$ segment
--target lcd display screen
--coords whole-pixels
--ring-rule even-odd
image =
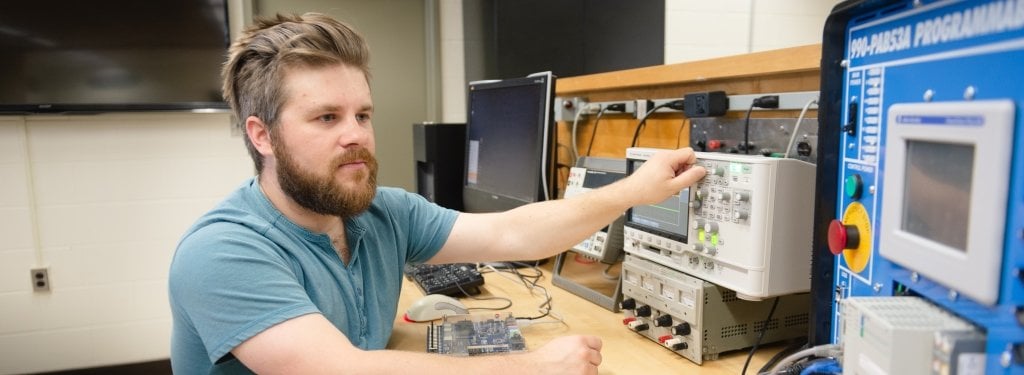
[[[677,194],[671,196],[661,202],[650,205],[640,205],[632,208],[627,217],[627,222],[633,226],[638,226],[648,229],[653,229],[661,235],[686,243],[688,231],[688,211],[689,189],[685,189]],[[636,171],[644,161],[630,160],[630,171]]]
[[[541,171],[540,158],[544,150],[542,146],[547,116],[544,108],[547,100],[548,85],[543,81],[523,80],[517,85],[508,84],[499,86],[473,87],[469,95],[469,108],[467,129],[469,142],[468,154],[467,183],[474,188],[527,202],[538,201]]]
[[[971,145],[911,140],[906,142],[905,189],[903,193],[902,221],[901,226],[902,230],[965,252],[967,248],[970,206],[975,148]]]
[[[584,188],[594,189],[608,185],[625,177],[625,174],[621,173],[587,169],[583,184]]]

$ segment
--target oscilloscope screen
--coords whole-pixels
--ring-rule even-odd
[[[657,204],[634,206],[627,215],[627,222],[630,226],[653,231],[661,235],[673,238],[687,244],[689,188],[687,188]],[[640,160],[630,160],[629,171],[636,171],[644,162]]]

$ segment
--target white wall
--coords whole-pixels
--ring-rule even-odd
[[[171,323],[167,294],[167,273],[177,241],[190,224],[254,172],[240,134],[233,134],[228,113],[188,113],[182,112],[60,116],[0,116],[0,374],[51,371],[168,359]],[[374,120],[380,169],[379,183],[413,190],[412,123],[429,120],[426,107],[425,29],[430,21],[421,0],[310,0],[279,2],[259,1],[255,8],[265,13],[318,11],[332,14],[355,25],[367,38],[372,51],[371,66],[377,114]],[[48,267],[52,289],[48,292],[32,292],[29,271],[38,267]],[[249,0],[232,0],[232,8],[242,18],[253,10]]]
[[[467,84],[465,76],[465,46],[467,42],[463,27],[463,9],[462,0],[440,0],[439,5],[440,40],[441,80],[442,101],[441,122],[454,123],[466,123],[466,105],[465,100]],[[473,35],[469,43],[474,43]]]
[[[227,113],[141,113],[114,115],[0,117],[0,229],[0,339],[0,373],[25,373],[164,359],[168,357],[171,321],[167,296],[167,271],[177,240],[190,224],[253,173],[240,136],[232,134]],[[50,292],[33,292],[28,270],[47,266],[51,285]]]
[[[715,1],[693,0],[666,0],[665,63],[669,64],[804,45],[821,43],[825,20],[838,0],[725,0]]]

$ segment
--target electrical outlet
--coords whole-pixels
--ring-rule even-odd
[[[589,103],[588,112],[584,112],[587,114],[597,114],[600,110],[605,109],[605,115],[614,114],[624,114],[635,115],[636,107],[636,100],[628,100],[626,101],[616,101],[594,102]]]
[[[670,103],[680,101],[684,98],[668,98],[664,99],[643,99],[635,101],[637,109],[636,114],[636,118],[641,118],[654,108],[659,108],[655,111],[658,113],[669,112],[680,112],[680,110],[667,106]]]
[[[554,121],[559,122],[571,122],[574,120],[576,113],[584,108],[588,104],[585,97],[555,97]]]
[[[605,109],[605,115],[616,114],[625,114],[634,115],[636,108],[636,104],[635,100],[621,101],[589,102],[585,98],[579,97],[562,98],[556,97],[555,121],[574,121],[576,114],[587,115],[594,115],[598,114],[600,110]]]
[[[34,292],[46,292],[50,291],[50,283],[48,275],[48,268],[36,268],[30,270],[31,280]]]
[[[723,116],[727,111],[729,107],[729,100],[724,91],[712,91],[710,92],[689,93],[684,96],[684,111],[687,117],[693,118],[698,117],[704,117]]]

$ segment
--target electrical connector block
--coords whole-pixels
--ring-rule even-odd
[[[693,118],[696,117],[704,117],[721,116],[725,115],[729,108],[729,99],[724,91],[714,91],[710,92],[703,92],[686,94],[684,97],[684,111],[687,117]]]

